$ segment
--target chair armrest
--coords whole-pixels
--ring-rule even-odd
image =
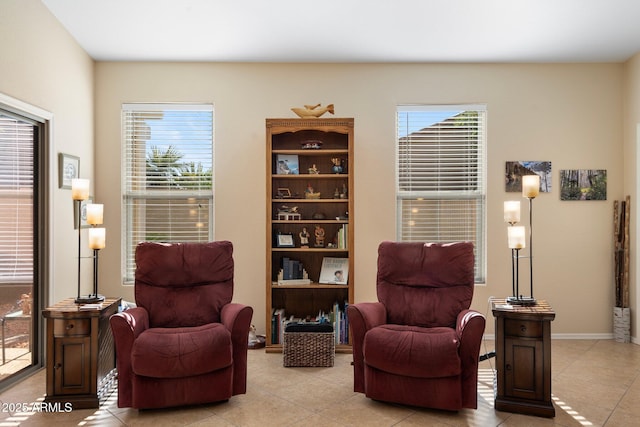
[[[456,330],[460,343],[460,348],[459,352],[463,365],[467,363],[477,364],[478,362],[481,343],[485,328],[486,319],[480,312],[469,309],[460,312],[457,318]]]
[[[132,347],[135,340],[141,333],[149,327],[149,319],[148,312],[143,307],[135,307],[120,313],[116,313],[110,317],[110,324],[115,346],[118,377],[118,381],[124,385],[119,387],[118,398],[118,403],[120,407],[130,407],[132,403],[132,387],[124,384],[130,384],[133,375],[131,365],[131,357]]]
[[[461,386],[463,407],[472,408],[477,408],[477,386],[478,376],[479,354],[485,327],[486,319],[482,314],[474,310],[464,310],[458,315],[456,329],[460,344],[459,349],[459,355],[462,369],[461,374]]]
[[[234,303],[230,303],[223,306],[221,312],[221,323],[231,332],[234,370],[233,379],[233,395],[246,393],[247,359],[249,333],[253,312],[253,308],[242,304]]]
[[[142,307],[135,307],[120,313],[113,314],[110,318],[110,323],[113,335],[115,340],[124,343],[129,340],[131,345],[140,333],[149,328],[149,316],[147,310]]]
[[[349,305],[347,309],[348,320],[351,331],[351,339],[353,356],[354,374],[354,392],[364,392],[364,357],[363,350],[364,338],[368,330],[380,325],[386,323],[386,310],[383,304],[378,302],[368,302]]]
[[[252,307],[236,303],[230,303],[223,306],[221,310],[221,323],[226,326],[228,330],[232,333],[232,336],[239,333],[245,335],[246,330],[246,336],[244,336],[247,346],[248,344],[248,333],[250,328],[253,311]]]

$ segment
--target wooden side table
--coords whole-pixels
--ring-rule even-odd
[[[496,321],[496,349],[497,387],[494,407],[498,410],[547,417],[555,417],[555,410],[551,398],[551,342],[550,323],[555,317],[555,313],[546,301],[540,300],[533,306],[507,305],[505,300],[492,300],[492,311]]]
[[[46,393],[45,402],[71,403],[73,409],[98,408],[100,398],[111,382],[115,380],[115,348],[108,318],[119,310],[120,298],[106,298],[100,308],[86,309],[74,303],[74,298],[68,298],[44,310],[42,315],[47,319],[46,334],[47,343],[46,368]]]

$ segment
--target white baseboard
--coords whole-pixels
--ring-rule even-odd
[[[552,332],[551,337],[552,339],[565,340],[610,340],[614,339],[613,333],[603,333],[583,334],[579,333],[575,334],[553,334]],[[484,341],[495,341],[495,334],[484,334]],[[639,344],[640,342],[637,338],[631,336],[631,342],[635,344]]]

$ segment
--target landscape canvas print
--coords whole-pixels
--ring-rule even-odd
[[[529,175],[540,175],[540,192],[551,192],[552,187],[551,172],[552,172],[551,161],[507,161],[505,169],[505,192],[522,192],[522,176]]]
[[[606,200],[607,184],[607,174],[606,170],[560,170],[561,200]]]

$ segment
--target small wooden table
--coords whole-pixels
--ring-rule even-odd
[[[497,387],[494,407],[498,410],[547,417],[555,417],[555,410],[551,398],[551,342],[550,323],[555,317],[555,313],[546,301],[540,300],[532,306],[507,305],[506,300],[492,300],[492,311],[496,321],[496,351]]]
[[[115,348],[108,318],[119,310],[120,298],[106,298],[99,308],[83,309],[82,305],[75,304],[73,298],[68,298],[44,310],[42,315],[47,319],[46,332],[47,345],[46,376],[46,393],[45,402],[57,402],[64,405],[70,403],[73,409],[98,408],[100,399],[111,382],[115,381]]]

